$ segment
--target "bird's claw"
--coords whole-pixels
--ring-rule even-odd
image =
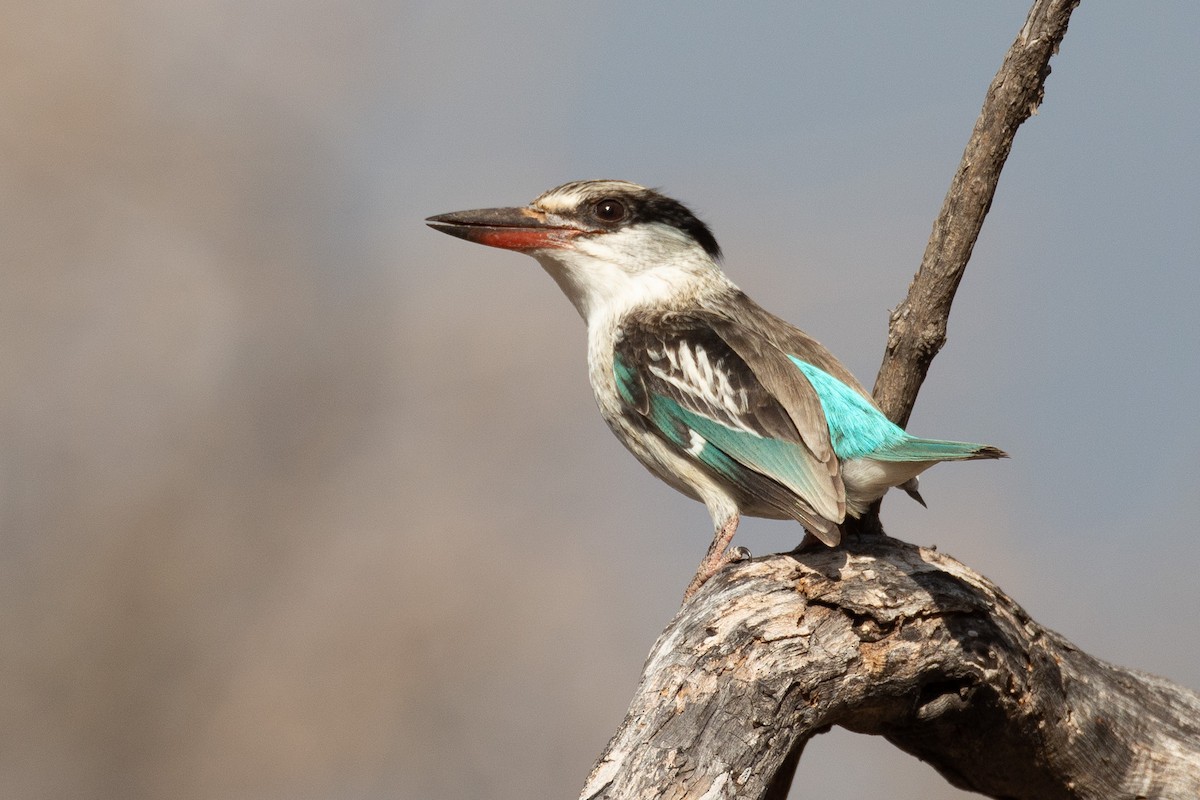
[[[748,560],[752,558],[751,552],[745,547],[741,546],[737,546],[730,549],[727,554],[727,558],[729,562],[738,562]]]

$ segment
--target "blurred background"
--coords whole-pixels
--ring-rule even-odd
[[[648,476],[603,427],[586,382],[583,324],[532,259],[466,244],[426,229],[424,216],[462,208],[519,204],[568,179],[614,176],[660,187],[690,204],[716,229],[730,275],[763,304],[814,334],[871,385],[883,350],[888,310],[902,298],[989,82],[1024,19],[1028,3],[735,4],[383,2],[92,2],[10,0],[0,32],[0,796],[18,798],[571,798],[624,713],[645,656],[709,541],[705,509]],[[934,364],[909,428],[918,434],[998,444],[1012,460],[937,467],[922,481],[929,511],[899,495],[884,504],[884,523],[895,537],[938,546],[997,581],[1037,618],[1096,656],[1200,688],[1197,396],[1200,392],[1199,5],[1184,0],[1143,8],[1097,0],[1077,10],[1039,114],[1022,128],[951,318],[949,344]],[[809,745],[793,797],[935,799],[966,797],[882,741],[835,731]],[[802,533],[794,523],[748,521],[736,540],[758,554],[792,548]]]

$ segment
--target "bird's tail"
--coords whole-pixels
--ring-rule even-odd
[[[870,458],[881,461],[910,462],[991,459],[1007,458],[1008,454],[1002,450],[992,446],[960,442],[907,437],[871,453]]]

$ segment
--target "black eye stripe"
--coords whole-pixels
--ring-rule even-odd
[[[709,228],[684,205],[678,201],[655,192],[649,192],[630,205],[629,222],[658,222],[670,225],[687,233],[713,258],[720,258],[720,248]]]
[[[683,204],[656,191],[634,186],[632,192],[621,187],[607,187],[611,193],[601,195],[597,192],[578,206],[576,213],[590,218],[604,227],[623,226],[656,222],[675,227],[688,234],[714,259],[720,258],[720,248],[709,228]],[[588,181],[577,184],[567,184],[555,191],[571,188],[588,188]]]

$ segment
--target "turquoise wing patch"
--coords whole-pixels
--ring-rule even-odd
[[[860,394],[836,378],[811,364],[793,356],[788,356],[800,369],[816,391],[826,418],[833,448],[841,460],[869,457],[877,461],[908,462],[956,460],[998,456],[982,453],[990,449],[977,444],[914,437],[892,422]]]
[[[680,400],[649,388],[641,374],[625,357],[618,353],[614,357],[613,373],[618,393],[623,401],[650,421],[661,435],[677,447],[724,477],[754,493],[774,493],[778,491],[759,484],[762,478],[768,478],[802,498],[829,519],[841,520],[837,496],[830,493],[827,486],[830,478],[823,465],[814,461],[802,443],[756,432],[730,408],[721,412],[724,419],[714,419],[699,409],[683,405]],[[790,508],[795,501],[782,499],[781,504]]]
[[[821,503],[823,483],[829,481],[828,475],[815,473],[803,445],[795,442],[760,436],[752,432],[733,429],[719,422],[685,409],[669,398],[654,395],[651,400],[652,420],[685,450],[695,444],[688,433],[688,441],[682,441],[682,431],[693,431],[705,441],[698,451],[690,450],[697,458],[723,474],[733,478],[740,464],[784,485],[802,497]],[[823,508],[819,511],[831,517],[837,517],[837,508]]]
[[[912,438],[902,429],[893,423],[859,393],[825,371],[794,356],[788,356],[802,372],[816,391],[826,418],[831,442],[838,459],[846,460],[870,456],[879,458],[878,452],[898,447]],[[897,458],[893,460],[917,460],[921,459]]]

